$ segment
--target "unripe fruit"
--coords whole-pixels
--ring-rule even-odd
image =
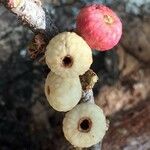
[[[91,48],[96,49],[102,51],[108,50],[114,47],[119,41],[121,37],[122,33],[122,24],[115,12],[114,12],[109,8],[103,5],[97,4],[93,4],[82,9],[77,17],[77,32],[84,38]]]
[[[69,77],[73,77],[78,76],[83,74],[89,69],[92,62],[92,53],[90,48],[86,42],[79,36],[76,33],[72,32],[64,32],[55,36],[49,43],[45,54],[46,58],[46,62],[50,69],[57,74],[61,76]]]
[[[77,105],[77,104],[81,98],[82,94],[82,90],[80,80],[79,82],[79,77],[73,78],[71,78],[61,77],[51,72],[50,72],[47,77],[45,84],[45,91],[46,97],[49,103],[55,110],[59,111],[63,111],[63,112],[71,110],[73,107]]]
[[[95,104],[89,103],[83,103],[78,105],[69,112],[66,115],[63,121],[63,131],[66,138],[70,143],[76,147],[81,147],[81,148],[85,147],[89,147],[101,141],[104,136],[107,129],[106,124],[106,120],[102,110]]]

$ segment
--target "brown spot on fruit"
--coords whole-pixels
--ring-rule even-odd
[[[50,88],[51,87],[47,86],[47,94],[50,95]]]

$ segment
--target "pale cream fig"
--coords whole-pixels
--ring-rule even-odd
[[[49,43],[46,49],[45,56],[47,65],[52,71],[61,76],[70,77],[78,76],[84,74],[90,67],[92,63],[92,52],[90,48],[86,42],[79,36],[76,33],[72,32],[64,32],[55,36]]]
[[[82,94],[82,90],[81,85],[79,78],[79,77],[72,78],[68,78],[59,76],[52,72],[50,72],[47,77],[45,84],[45,94],[47,99],[49,103],[55,110],[59,111],[63,111],[63,112],[71,110],[74,106],[75,107],[81,98]]]
[[[104,115],[102,109],[100,109],[100,107],[95,104],[89,103],[82,103],[73,108],[70,112],[66,113],[66,115],[63,121],[63,131],[66,138],[73,146],[82,148],[87,147],[89,147],[96,144],[101,141],[104,136],[107,129],[105,116]]]

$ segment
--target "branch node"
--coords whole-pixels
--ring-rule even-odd
[[[81,86],[82,84],[82,89],[85,91],[92,89],[97,81],[98,81],[98,77],[95,72],[92,72],[94,71],[90,69],[86,72],[85,73],[85,74],[81,76],[80,75]]]
[[[30,56],[32,59],[36,59],[40,54],[44,55],[46,48],[46,47],[48,43],[48,40],[44,37],[46,36],[40,33],[38,34],[36,34],[33,38],[31,42],[28,47],[28,51]]]

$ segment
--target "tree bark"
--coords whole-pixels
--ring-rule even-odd
[[[103,141],[103,150],[118,150],[122,149],[131,150],[148,150],[150,147],[150,138],[149,140],[150,134],[149,126],[150,120],[150,97],[144,101],[141,101],[138,105],[131,109],[123,112],[122,111],[115,114],[115,119],[112,120],[110,126],[109,130],[106,135]]]

